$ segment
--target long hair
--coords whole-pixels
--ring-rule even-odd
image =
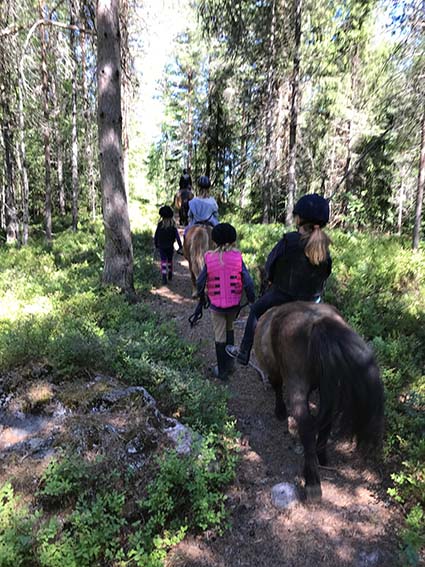
[[[218,253],[220,256],[220,262],[223,266],[224,263],[222,257],[224,252],[231,251],[238,251],[235,245],[235,242],[231,243],[226,243],[222,245],[217,246],[214,250],[210,251],[212,253]]]
[[[159,223],[160,228],[162,228],[166,229],[170,227],[176,227],[176,224],[174,218],[161,218],[161,220]]]
[[[302,223],[305,232],[302,236],[302,239],[308,239],[304,251],[305,254],[309,260],[313,265],[318,265],[327,260],[329,253],[329,247],[331,243],[331,240],[318,224],[308,223]]]

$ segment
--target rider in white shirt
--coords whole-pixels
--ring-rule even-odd
[[[208,223],[215,227],[219,223],[218,216],[218,206],[216,200],[208,194],[211,184],[209,178],[206,176],[202,176],[198,179],[199,195],[191,200],[189,203],[189,224],[185,231],[191,226],[201,223]]]

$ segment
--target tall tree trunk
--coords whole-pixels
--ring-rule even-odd
[[[205,175],[211,178],[212,146],[213,148],[212,139],[213,101],[213,88],[210,74],[209,72],[208,79],[208,115],[207,138],[207,149],[206,158]]]
[[[270,31],[270,60],[268,65],[267,88],[267,110],[265,124],[265,144],[264,167],[263,174],[264,186],[262,191],[263,209],[262,219],[265,224],[271,222],[272,190],[272,160],[273,116],[275,81],[276,48],[275,43],[276,37],[276,0],[272,1],[272,9]]]
[[[20,63],[18,83],[18,107],[19,129],[19,146],[20,156],[19,165],[22,187],[22,242],[25,246],[28,242],[29,230],[29,223],[30,219],[29,212],[29,184],[26,157],[25,130],[25,125],[23,99],[23,58]]]
[[[238,181],[240,186],[239,197],[239,207],[242,209],[245,203],[245,197],[247,177],[248,149],[249,129],[250,119],[249,106],[247,103],[247,98],[245,95],[243,99],[242,116],[242,130],[240,150],[240,172],[238,177]]]
[[[78,65],[76,49],[76,45],[75,30],[70,30],[70,48],[72,60],[72,117],[71,168],[72,190],[72,227],[75,232],[78,226],[78,209],[79,189],[78,166],[78,143],[77,120],[77,93],[78,71]],[[72,27],[76,24],[76,10],[75,1],[71,0],[70,7],[70,23]]]
[[[56,145],[57,175],[57,195],[60,215],[65,216],[65,191],[63,171],[63,141],[58,120],[60,113],[59,102],[58,104],[56,85],[56,77],[52,77],[51,86],[51,91],[53,112],[54,126]]]
[[[19,238],[19,228],[16,204],[16,189],[14,143],[13,140],[14,122],[11,109],[11,93],[13,90],[11,71],[10,57],[7,52],[8,46],[3,39],[0,48],[0,98],[1,120],[1,130],[4,153],[4,165],[5,169],[4,186],[4,217],[6,232],[7,243],[13,244],[17,242]],[[7,25],[9,16],[9,10],[10,6],[4,7],[2,2],[0,3],[1,13],[1,19],[0,23],[2,26]]]
[[[193,115],[192,103],[193,83],[193,72],[190,68],[187,73],[188,89],[187,95],[188,99],[187,106],[187,136],[186,140],[187,148],[187,157],[186,168],[190,173],[192,166],[192,149]]]
[[[45,194],[44,215],[45,235],[48,243],[52,242],[52,200],[51,177],[51,150],[50,133],[49,90],[49,82],[47,62],[47,53],[46,44],[45,25],[40,25],[41,59],[42,89],[43,95],[43,131],[44,153],[45,177]],[[40,0],[39,3],[39,14],[41,19],[45,18]]]
[[[98,63],[98,119],[101,181],[105,241],[103,283],[116,285],[130,294],[134,293],[133,270],[133,251],[123,171],[122,138],[121,92],[119,8],[119,0],[98,0],[97,9],[97,31],[98,43],[97,47]]]
[[[403,210],[405,195],[405,178],[406,172],[404,166],[401,170],[401,177],[399,193],[398,198],[398,209],[397,232],[397,236],[401,236],[402,232],[403,216]]]
[[[293,221],[293,211],[296,188],[296,163],[297,141],[298,108],[299,88],[300,60],[300,51],[302,27],[302,0],[293,0],[294,34],[294,50],[293,67],[291,83],[290,116],[289,148],[288,171],[287,202],[286,206],[285,225],[290,226]]]
[[[8,117],[9,113],[8,106],[3,99],[2,104],[2,133],[5,157],[5,168],[6,172],[5,183],[5,218],[7,243],[12,244],[17,242],[19,238],[19,227],[16,207],[14,161],[14,151],[13,146],[11,125]]]
[[[131,83],[130,82],[130,61],[129,38],[128,28],[129,12],[128,0],[120,0],[120,22],[121,44],[121,68],[122,72],[121,89],[122,97],[121,101],[122,121],[123,166],[124,170],[124,181],[126,194],[128,200],[129,194],[129,118],[130,92]]]
[[[6,228],[6,216],[5,195],[5,185],[3,176],[1,170],[0,172],[1,177],[0,184],[0,228],[3,230],[7,229]]]
[[[83,155],[85,156],[87,167],[87,179],[88,189],[89,211],[92,217],[92,221],[96,219],[97,198],[93,158],[93,136],[91,114],[88,93],[86,55],[86,34],[81,31],[80,36],[81,66],[82,80],[82,95],[83,113],[85,129],[83,141]]]
[[[425,106],[423,109],[421,129],[421,141],[419,165],[416,196],[415,219],[413,235],[413,249],[416,250],[419,246],[422,217],[422,212],[425,183]]]

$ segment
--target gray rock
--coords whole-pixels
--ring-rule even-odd
[[[271,496],[272,503],[276,508],[281,509],[289,509],[299,501],[298,495],[295,486],[289,483],[284,482],[275,485],[272,487]]]
[[[381,554],[378,549],[370,552],[362,551],[359,553],[358,564],[357,562],[358,567],[373,567],[381,564]]]
[[[34,437],[30,439],[27,442],[28,447],[31,452],[36,452],[42,449],[49,442],[42,438],[36,437]]]
[[[176,452],[180,454],[190,454],[192,447],[194,439],[194,432],[176,420],[172,426],[164,429],[164,432],[172,441],[175,444]]]

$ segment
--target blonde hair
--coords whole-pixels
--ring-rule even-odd
[[[165,229],[171,227],[175,227],[176,225],[174,218],[161,218],[161,220],[159,224],[161,225],[161,227]]]
[[[301,239],[308,239],[304,251],[311,264],[318,265],[325,261],[329,255],[329,247],[331,243],[331,240],[318,224],[307,223],[302,225],[305,231]]]
[[[227,251],[232,251],[237,250],[236,245],[235,247],[235,242],[231,243],[226,243],[222,245],[218,246],[213,250],[209,251],[212,253],[219,253],[220,255],[220,262],[223,266],[224,263],[222,257],[223,253]]]

